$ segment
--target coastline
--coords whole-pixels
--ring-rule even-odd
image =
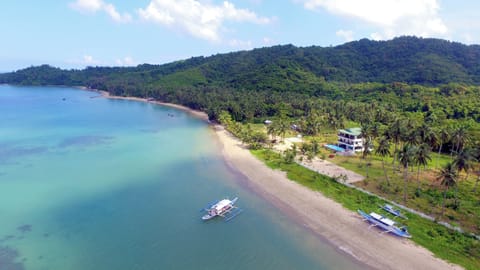
[[[317,235],[356,260],[375,269],[464,269],[459,266],[447,262],[435,257],[431,252],[407,239],[401,239],[388,235],[380,235],[378,229],[369,229],[369,225],[362,220],[357,214],[346,209],[338,203],[324,196],[319,192],[314,191],[288,179],[284,172],[270,169],[262,162],[254,157],[248,150],[244,148],[239,140],[229,133],[221,125],[212,125],[216,137],[220,143],[223,157],[230,168],[246,177],[250,187],[283,211],[296,217],[300,223]],[[201,120],[208,122],[208,115],[200,111],[196,111],[181,105],[148,100],[144,98],[113,96],[107,92],[93,89],[80,88],[86,90],[98,92],[105,98],[139,101],[166,106],[182,110]]]
[[[132,97],[114,96],[110,95],[110,93],[106,91],[86,88],[84,87],[80,87],[80,89],[88,90],[100,93],[103,97],[111,99],[117,99],[128,100],[144,102],[160,105],[178,109],[186,112],[197,118],[207,122],[209,122],[209,119],[207,114],[201,111],[194,110],[189,108],[185,106],[180,105],[171,103],[162,102],[154,100],[151,101],[145,98]]]
[[[241,142],[222,128],[217,126],[215,130],[217,137],[223,146],[222,153],[228,165],[247,177],[250,185],[267,199],[270,200],[284,211],[291,212],[296,216],[300,218],[300,222],[314,233],[327,240],[331,244],[360,262],[375,269],[463,269],[462,267],[447,262],[435,257],[431,252],[407,239],[401,239],[388,235],[380,235],[377,229],[369,229],[369,225],[362,220],[357,214],[346,209],[338,203],[324,196],[319,192],[314,191],[288,179],[285,173],[268,168],[264,163],[257,159],[246,149],[242,147]]]

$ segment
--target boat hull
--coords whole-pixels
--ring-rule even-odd
[[[213,215],[207,214],[203,216],[202,215],[202,220],[209,220],[215,217],[216,216],[218,215]]]

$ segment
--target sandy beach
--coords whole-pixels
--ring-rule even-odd
[[[375,269],[459,269],[463,269],[459,266],[454,265],[434,257],[431,252],[407,239],[401,239],[387,235],[380,235],[378,230],[374,228],[368,229],[368,224],[361,220],[357,214],[345,209],[338,203],[324,196],[320,192],[313,191],[288,179],[285,173],[278,171],[274,171],[250,154],[248,150],[243,148],[240,141],[235,138],[219,126],[215,126],[215,132],[223,147],[222,152],[227,162],[231,167],[247,177],[249,181],[249,185],[267,199],[273,202],[276,206],[300,219],[304,225],[339,249]]]
[[[159,105],[175,108],[186,112],[197,118],[198,118],[207,122],[209,122],[208,115],[205,113],[200,111],[194,110],[184,106],[171,103],[167,103],[154,100],[148,100],[144,98],[116,96],[110,95],[110,93],[106,91],[91,89],[86,89],[89,90],[94,91],[100,93],[103,97],[113,99],[131,100],[135,101],[146,102]]]
[[[211,125],[222,147],[222,153],[227,163],[232,169],[245,176],[248,181],[248,186],[254,189],[259,194],[282,210],[291,215],[319,237],[329,242],[335,247],[363,263],[375,269],[430,269],[434,270],[445,269],[464,269],[459,266],[451,264],[435,257],[431,252],[407,239],[401,239],[388,235],[382,234],[375,228],[368,229],[368,225],[355,213],[344,208],[338,203],[324,196],[320,192],[313,191],[288,179],[285,173],[268,168],[265,164],[257,159],[246,149],[242,146],[241,142],[229,133],[221,125]],[[183,110],[207,122],[209,117],[203,112],[195,111],[183,106],[132,97],[122,97],[110,96],[108,92],[98,91],[106,98],[123,99],[154,103]]]

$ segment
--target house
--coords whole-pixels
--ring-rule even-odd
[[[348,151],[360,152],[364,150],[364,140],[362,137],[361,132],[361,128],[355,127],[357,128],[340,129],[338,133],[338,146],[347,150]]]

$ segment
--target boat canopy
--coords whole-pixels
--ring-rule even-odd
[[[220,201],[213,207],[218,211],[222,209],[226,206],[230,204],[231,202],[230,200],[224,199]]]
[[[395,223],[395,222],[376,213],[372,212],[371,214],[370,212],[370,216],[379,221],[389,226],[393,226]]]

